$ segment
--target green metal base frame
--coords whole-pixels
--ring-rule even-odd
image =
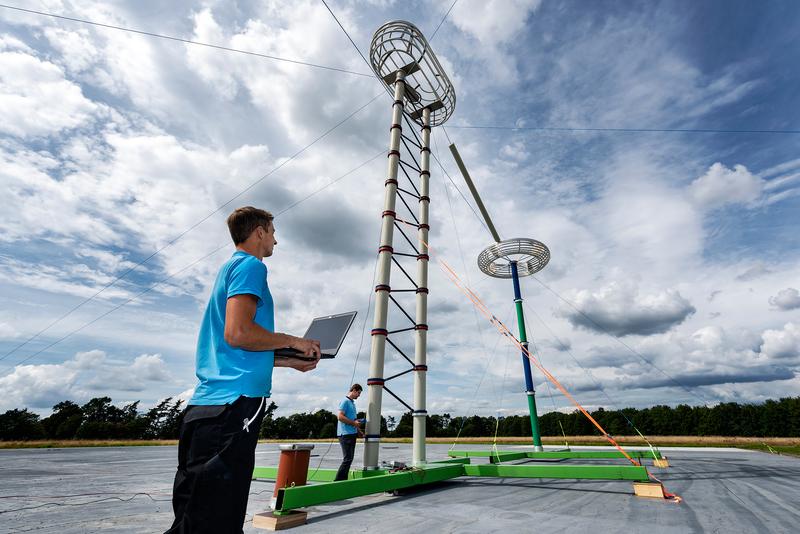
[[[484,451],[458,451],[452,450],[448,452],[448,456],[455,458],[484,457],[488,457],[491,463],[499,463],[524,459],[572,459],[576,458],[589,459],[615,459],[624,458],[624,455],[618,451],[573,451],[569,450],[536,452],[534,451],[496,451],[492,450]],[[650,451],[628,451],[629,456],[636,459],[653,458],[654,453]],[[661,453],[655,450],[655,459],[662,459]]]
[[[374,470],[370,471],[351,471],[349,480],[332,482],[336,469],[317,469],[309,472],[308,481],[321,483],[279,489],[274,512],[283,515],[291,510],[372,494],[414,487],[456,478],[462,476],[520,478],[536,478],[647,481],[649,477],[646,469],[640,466],[610,465],[499,465],[493,464],[471,465],[470,457],[457,457],[401,471]],[[275,479],[277,473],[277,467],[255,467],[253,478]],[[468,451],[469,455],[481,451]]]

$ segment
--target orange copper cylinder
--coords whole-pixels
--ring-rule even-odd
[[[280,446],[281,451],[273,498],[273,502],[277,497],[278,491],[283,488],[295,486],[301,486],[306,484],[311,451],[315,446],[311,444],[289,444]]]

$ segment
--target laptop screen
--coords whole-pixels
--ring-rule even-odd
[[[320,348],[323,353],[336,353],[356,314],[354,311],[348,313],[314,319],[304,337],[308,339],[315,339],[320,341]]]

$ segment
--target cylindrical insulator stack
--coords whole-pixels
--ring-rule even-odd
[[[371,335],[372,341],[371,346],[370,373],[367,381],[368,389],[368,397],[367,420],[365,432],[365,441],[364,464],[365,469],[377,469],[378,465],[381,423],[381,408],[384,378],[384,365],[387,330],[387,317],[390,289],[391,264],[393,249],[392,245],[395,219],[395,209],[398,181],[398,171],[402,130],[401,126],[405,88],[405,74],[398,70],[394,85],[394,98],[390,136],[390,149],[388,155],[388,177],[385,183],[385,194],[376,278],[374,320]]]
[[[412,464],[418,466],[426,463],[426,451],[425,447],[427,410],[426,405],[427,341],[427,332],[428,266],[429,262],[428,247],[429,238],[430,170],[430,109],[424,108],[421,115],[422,123],[420,157],[419,191],[420,195],[418,215],[419,220],[417,270],[416,310],[414,378],[413,444]]]

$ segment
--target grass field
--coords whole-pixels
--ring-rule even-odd
[[[709,436],[652,436],[648,439],[652,445],[662,447],[678,446],[689,447],[734,447],[788,455],[800,456],[800,438],[773,437],[767,438]],[[0,442],[0,449],[29,448],[101,447],[172,445],[176,445],[178,440],[45,440],[43,441],[14,441]],[[567,438],[567,443],[572,446],[587,445],[608,445],[607,441],[602,436],[572,436]],[[523,437],[498,437],[496,441],[497,445],[531,445],[531,439]],[[647,446],[639,436],[614,436],[618,443],[623,446]],[[489,445],[495,442],[491,437],[477,438],[459,438],[456,444],[485,444]],[[543,437],[542,442],[547,445],[564,445],[566,440],[562,437]],[[428,443],[454,444],[454,438],[427,438]],[[383,438],[382,443],[410,443],[412,438]],[[326,439],[308,440],[260,440],[265,443],[294,441],[311,442],[330,442]]]

